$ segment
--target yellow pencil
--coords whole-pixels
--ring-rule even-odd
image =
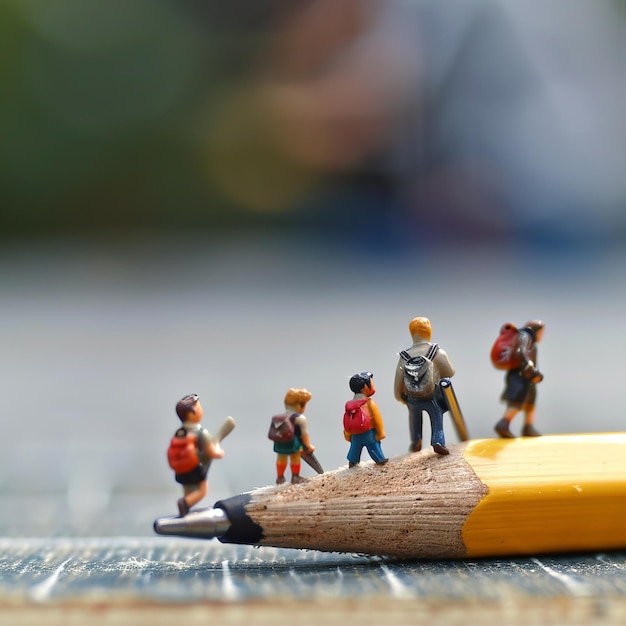
[[[213,509],[203,509],[181,518],[158,518],[154,524],[157,533],[209,538],[217,536],[222,542],[394,556],[404,558],[451,558],[497,556],[626,548],[626,433],[605,433],[549,436],[513,439],[481,439],[450,446],[450,456],[440,456],[428,451],[392,458],[384,467],[370,463],[328,472],[300,484],[263,488],[218,502]]]

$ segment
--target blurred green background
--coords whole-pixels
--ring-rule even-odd
[[[376,246],[401,246],[426,233],[430,238],[473,241],[491,237],[503,241],[613,241],[624,237],[624,43],[625,1],[617,0],[513,3],[505,1],[475,0],[465,3],[344,1],[340,3],[269,0],[223,3],[206,0],[112,0],[86,3],[79,0],[4,0],[0,5],[0,37],[2,41],[0,117],[0,235],[5,241],[47,236],[97,236],[150,231],[297,228],[317,229],[325,238],[363,230]]]
[[[0,24],[3,51],[0,69],[3,94],[0,104],[0,175],[3,192],[2,236],[22,239],[33,235],[97,233],[123,228],[184,226],[190,222],[220,225],[229,220],[223,200],[216,199],[202,167],[202,132],[210,110],[226,79],[223,49],[219,36],[208,36],[170,2],[144,0],[85,3],[69,0],[2,2]]]

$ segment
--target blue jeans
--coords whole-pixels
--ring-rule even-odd
[[[380,442],[375,439],[376,432],[374,428],[364,433],[351,435],[350,447],[348,453],[347,458],[350,463],[359,463],[363,447],[366,447],[371,458],[376,462],[381,462],[386,459],[382,450]]]
[[[414,444],[422,440],[423,411],[427,412],[430,418],[431,428],[431,445],[439,444],[445,447],[445,440],[443,428],[443,418],[444,410],[438,400],[438,393],[434,398],[430,400],[417,399],[409,396],[406,401],[409,413],[409,423],[410,427],[411,443]]]

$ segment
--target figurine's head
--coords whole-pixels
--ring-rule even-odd
[[[544,322],[540,320],[530,320],[525,324],[524,328],[530,330],[533,337],[534,343],[539,343],[542,339],[545,326]]]
[[[176,406],[176,412],[182,423],[186,421],[190,422],[199,423],[203,416],[203,410],[199,400],[199,396],[196,394],[190,394],[181,399]]]
[[[428,341],[430,341],[432,334],[432,328],[430,320],[425,317],[415,317],[409,324],[409,331],[414,341],[418,338]]]
[[[361,393],[368,397],[375,393],[375,387],[373,381],[373,374],[368,371],[353,375],[350,379],[349,384],[351,390],[355,393]]]
[[[311,392],[304,388],[290,388],[286,394],[284,401],[285,408],[291,410],[301,413],[305,411],[307,403],[309,402],[312,396]]]

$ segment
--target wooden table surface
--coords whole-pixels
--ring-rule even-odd
[[[358,618],[359,623],[418,623],[423,619],[431,624],[498,623],[533,624],[621,624],[626,616],[626,553],[534,557],[526,559],[500,559],[452,561],[397,561],[359,556],[224,545],[214,541],[163,538],[115,537],[91,539],[28,539],[0,541],[0,618],[6,624],[37,623],[78,623],[87,616],[90,624],[111,623],[164,624],[180,618],[193,625],[217,618],[223,623],[270,623],[279,618],[297,624]]]

